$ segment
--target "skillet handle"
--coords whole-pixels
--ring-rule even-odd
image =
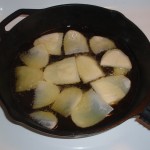
[[[146,107],[142,113],[140,113],[140,115],[139,119],[140,119],[146,123],[150,125],[150,105]]]
[[[136,105],[132,113],[131,114],[131,118],[134,117],[136,117],[136,121],[144,126],[145,126],[145,127],[150,129],[150,101],[149,97],[150,99],[150,94],[146,94],[148,95],[139,103],[137,104],[139,105]],[[149,91],[148,93],[150,93]]]
[[[20,9],[14,12],[3,20],[0,24],[0,36],[2,37],[9,31],[6,31],[5,27],[12,21],[18,17],[22,15],[22,16],[26,16],[24,18],[31,15],[37,11],[39,9]]]

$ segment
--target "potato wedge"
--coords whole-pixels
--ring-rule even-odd
[[[85,83],[89,82],[98,78],[104,76],[104,74],[102,70],[95,60],[92,57],[83,55],[80,55],[76,57],[76,61],[77,67],[79,74],[80,77],[83,81]]]
[[[86,38],[79,32],[74,30],[70,30],[65,34],[64,39],[64,49],[65,55],[75,54],[78,53],[82,53],[89,52],[89,50]]]
[[[66,58],[62,60],[49,65],[45,68],[44,73],[44,79],[47,81],[49,81],[55,84],[61,84],[59,85],[66,84],[71,84],[80,82],[80,80],[77,69],[75,59],[75,57],[69,57],[71,58]]]
[[[63,37],[63,33],[52,33],[50,34],[44,35],[34,41],[34,46],[41,44],[45,45],[45,46],[47,50],[48,54],[55,55],[61,55],[62,52],[61,51]]]
[[[104,77],[95,81],[91,82],[91,85],[94,90],[98,93],[102,100],[103,100],[109,104],[111,105],[114,104],[118,103],[121,99],[125,97],[129,90],[131,86],[131,84],[130,80],[126,77],[122,75],[118,75],[120,76],[110,76]]]
[[[57,125],[58,121],[57,117],[52,113],[50,112],[41,111],[37,111],[30,114],[30,116],[31,118],[40,124],[44,127],[50,129],[52,129]]]
[[[111,40],[105,37],[97,36],[93,36],[90,40],[89,42],[91,50],[92,50],[94,54],[98,54],[103,51],[106,50],[112,49],[116,48],[116,47],[115,43]]]
[[[115,75],[126,75],[129,71],[129,70],[125,68],[121,68],[115,67],[113,73]]]
[[[56,99],[56,100],[52,106],[51,108],[53,108],[51,109],[59,113],[65,117],[68,117],[71,113],[73,109],[74,109],[81,99],[82,95],[82,93],[81,89],[75,87],[71,87],[69,88],[65,88],[59,95]]]
[[[84,128],[92,126],[96,124],[105,118],[113,109],[112,107],[108,105],[105,101],[101,100],[98,94],[91,89],[90,90],[84,93],[82,98],[78,105],[72,110],[71,117],[73,122],[78,126],[82,128]]]
[[[114,67],[125,68],[129,70],[132,68],[132,65],[130,60],[129,57],[120,50],[118,49],[112,49],[114,50],[110,50],[105,53],[102,58],[100,64],[102,66]]]
[[[43,76],[43,71],[42,71],[39,69],[31,68],[27,66],[20,66],[15,68],[16,82],[16,92],[19,92],[28,90],[36,88],[37,85],[40,80],[42,80]]]
[[[49,60],[49,56],[47,50],[46,50],[44,45],[40,44],[36,46],[35,46],[30,49],[29,50],[27,53],[24,53],[20,55],[20,60],[21,58],[22,62],[24,62],[27,66],[35,68],[42,68],[46,66],[48,64]]]
[[[39,81],[37,86],[35,90],[35,92],[33,104],[33,109],[35,109],[43,107],[49,105],[54,102],[56,98],[59,94],[60,92],[60,88],[57,86],[49,82],[43,81]]]

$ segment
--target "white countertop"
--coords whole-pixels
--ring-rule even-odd
[[[0,150],[60,150],[118,150],[148,150],[150,145],[150,131],[141,125],[133,118],[110,130],[101,134],[94,136],[86,138],[76,139],[60,139],[52,138],[36,134],[20,126],[13,124],[7,120],[0,106]],[[150,0],[121,0],[123,1],[115,0],[91,0],[87,1],[83,0],[40,0],[27,0],[23,1],[11,0],[0,0],[0,21],[1,21],[10,14],[15,11],[22,8],[45,8],[56,5],[71,3],[80,3],[96,5],[120,11],[121,12],[141,29],[150,41]]]

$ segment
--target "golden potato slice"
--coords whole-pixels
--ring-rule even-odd
[[[125,68],[121,68],[115,67],[113,73],[115,75],[126,75],[129,71],[129,70]]]
[[[51,112],[37,111],[30,114],[30,116],[31,118],[40,124],[44,127],[50,129],[52,129],[57,125],[58,121],[57,117],[52,113]]]
[[[105,118],[105,117],[114,109],[105,102],[101,100],[98,94],[93,91],[93,89],[90,89],[90,90],[84,93],[81,100],[77,106],[72,110],[71,117],[73,122],[78,126],[82,128],[84,128],[92,126],[96,124]]]
[[[49,105],[54,102],[56,98],[59,94],[60,92],[60,88],[57,86],[49,82],[43,81],[39,81],[37,86],[35,90],[35,94],[33,104],[33,109],[35,109],[43,107]]]
[[[44,79],[47,81],[49,81],[55,84],[71,84],[80,82],[80,80],[77,69],[75,59],[75,57],[69,57],[71,58],[66,58],[62,60],[49,65],[45,68],[44,73]]]
[[[79,74],[79,75],[85,84],[86,83],[90,81],[94,80],[100,77],[104,76],[104,74],[102,70],[95,60],[91,57],[83,55],[79,55],[81,56],[77,56],[76,59],[77,67]]]
[[[15,68],[16,82],[16,92],[19,92],[28,90],[36,88],[36,87],[38,83],[38,81],[42,80],[43,76],[43,72],[39,69],[31,68],[27,66],[20,66]]]
[[[110,76],[104,77],[95,81],[91,82],[91,85],[96,92],[98,93],[102,100],[103,100],[109,104],[115,104],[119,102],[123,97],[125,97],[128,92],[130,88],[131,84],[130,80],[126,77],[122,75],[117,75],[119,76]]]
[[[59,113],[65,117],[67,117],[72,113],[70,112],[74,109],[81,99],[82,95],[82,93],[81,89],[75,87],[71,87],[69,88],[65,88],[59,95],[56,99],[56,100],[52,106],[52,110],[53,110]]]
[[[89,42],[91,50],[92,50],[94,54],[98,54],[103,51],[106,50],[112,49],[116,48],[116,47],[115,43],[111,40],[105,37],[97,36],[93,36],[90,40]]]
[[[106,52],[103,56],[101,60],[100,65],[104,66],[113,67],[125,68],[129,70],[132,68],[132,65],[128,56],[121,51],[122,50],[116,49],[112,49],[114,50],[110,50]]]
[[[32,47],[34,48],[28,49],[30,50],[26,53],[24,53],[20,55],[20,60],[21,58],[22,62],[24,62],[27,66],[35,68],[40,68],[44,67],[48,64],[49,60],[49,56],[47,51],[44,46],[45,45],[40,44],[39,45]]]
[[[35,46],[40,44],[44,44],[48,52],[48,54],[55,55],[61,55],[62,52],[61,51],[63,37],[63,33],[52,33],[50,34],[44,35],[34,41],[34,44]]]
[[[86,38],[79,32],[74,30],[70,30],[65,34],[64,39],[64,49],[65,55],[75,54],[78,53],[82,53],[89,52],[89,50]]]

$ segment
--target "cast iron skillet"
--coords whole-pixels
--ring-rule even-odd
[[[78,4],[70,4],[66,5],[63,5],[52,7],[45,9],[36,10],[28,9],[21,9],[13,13],[0,23],[0,98],[1,104],[7,117],[13,122],[20,125],[25,127],[31,130],[48,136],[60,138],[73,138],[84,137],[94,135],[102,132],[116,126],[130,118],[138,115],[142,119],[146,122],[150,124],[150,106],[147,105],[150,103],[149,97],[150,85],[150,44],[148,40],[142,32],[130,21],[126,17],[120,13],[116,11],[90,5]],[[114,113],[110,116],[100,123],[94,126],[89,128],[83,129],[78,128],[72,125],[68,125],[66,121],[62,120],[61,119],[62,127],[51,130],[48,130],[44,128],[32,121],[24,110],[22,106],[18,105],[14,95],[12,91],[12,76],[13,64],[16,57],[18,53],[29,46],[38,37],[46,33],[61,31],[66,31],[70,29],[74,29],[79,31],[83,33],[93,33],[94,35],[98,35],[105,36],[115,41],[118,47],[121,49],[129,56],[133,66],[133,72],[130,78],[131,78],[132,86],[130,91],[125,100],[121,102]],[[21,15],[29,15],[27,17],[16,25],[9,31],[5,31],[5,26],[11,21]]]

